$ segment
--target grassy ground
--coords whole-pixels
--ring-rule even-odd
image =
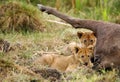
[[[42,51],[59,52],[61,48],[63,48],[66,44],[66,39],[68,42],[73,41],[78,41],[78,38],[74,36],[77,30],[70,27],[65,26],[61,25],[60,25],[53,23],[46,22],[45,24],[46,26],[47,27],[45,32],[30,32],[24,33],[24,32],[19,33],[15,32],[9,33],[3,34],[5,33],[0,33],[0,37],[9,42],[10,42],[11,45],[18,43],[21,45],[21,49],[16,49],[15,51],[11,51],[7,53],[1,53],[0,55],[0,59],[3,59],[7,61],[9,63],[7,64],[15,63],[20,65],[21,66],[28,67],[26,68],[33,69],[30,67],[36,67],[32,65],[32,62],[40,55],[35,55],[33,54],[37,51]],[[119,82],[120,80],[118,74],[115,70],[108,72],[103,71],[102,75],[97,72],[95,72],[95,71],[85,67],[81,67],[81,69],[76,71],[76,72],[69,74],[68,73],[67,79],[63,77],[63,82],[67,82],[68,80],[71,82]],[[11,68],[9,66],[5,66],[3,71],[2,69],[0,75],[0,80],[2,80],[2,82],[30,82],[30,80],[35,79],[37,79],[37,77],[32,76],[16,70],[13,68],[9,69]],[[48,19],[53,19],[60,20],[53,16],[47,17],[48,16],[47,14],[43,14],[43,18],[45,17]],[[79,29],[81,31],[85,31],[87,30]],[[44,80],[45,82],[47,81],[45,80]],[[49,82],[48,80],[47,82]]]
[[[47,21],[45,21],[49,19],[52,20],[62,21],[61,20],[53,16],[42,13],[41,20],[42,18],[42,22],[45,26],[46,27],[44,32],[26,32],[20,31],[22,32],[16,32],[4,33],[0,32],[0,38],[1,38],[9,42],[11,46],[18,44],[20,45],[18,49],[18,47],[13,51],[12,51],[5,53],[0,52],[0,78],[0,82],[30,82],[30,80],[38,79],[38,77],[37,77],[16,69],[13,65],[13,63],[27,68],[30,69],[37,67],[32,64],[37,57],[39,57],[39,55],[35,55],[34,53],[38,51],[54,52],[58,52],[59,53],[65,46],[68,43],[72,41],[76,41],[77,42],[79,41],[77,37],[76,36],[76,32],[78,31],[82,31],[84,32],[89,30],[79,29],[74,29],[71,27],[59,24],[53,23]],[[102,69],[102,73],[97,72],[91,69],[85,67],[81,67],[81,69],[80,69],[75,72],[69,74],[68,73],[66,77],[62,76],[63,79],[62,82],[120,82],[120,78],[117,71],[113,70],[113,71],[106,72],[103,70]],[[102,19],[101,17],[99,18],[93,18],[96,17],[100,17],[98,15],[100,15],[99,10],[96,9],[96,10],[90,13],[87,13],[83,11],[78,13],[77,16],[76,15],[71,9],[67,14],[78,17],[82,18],[97,19]],[[106,17],[106,16],[107,15],[103,13],[102,16],[105,16],[105,17],[102,17],[107,21],[110,19]],[[43,80],[41,81],[37,81],[40,82],[49,82],[49,80]],[[1,61],[1,60],[5,60],[5,62]],[[64,8],[63,9],[63,11],[66,11]],[[96,14],[96,15],[95,17],[94,14]]]

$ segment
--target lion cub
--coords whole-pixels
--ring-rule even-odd
[[[74,53],[72,55],[66,56],[62,55],[52,54],[43,55],[34,62],[34,63],[42,65],[46,66],[45,65],[51,66],[50,67],[58,70],[62,72],[70,72],[76,69],[81,65],[92,66],[92,64],[90,60],[90,56],[91,57],[93,52],[93,48],[89,47],[90,48],[81,47],[83,48],[75,47],[74,49]]]
[[[68,55],[72,54],[74,50],[73,51],[74,47],[78,46],[76,47],[80,46],[78,47],[87,47],[92,46],[94,48],[96,44],[96,40],[97,40],[94,33],[88,32],[84,32],[86,33],[80,32],[78,30],[77,35],[80,41],[80,43],[72,42],[71,42],[68,44],[62,49],[61,50],[61,54],[64,55]]]
[[[97,41],[95,34],[95,33],[88,32],[82,33],[84,32],[77,32],[77,35],[80,40],[81,44],[81,45],[86,47],[91,46],[95,47],[96,43],[96,39]]]

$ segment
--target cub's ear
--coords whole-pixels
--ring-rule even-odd
[[[96,37],[96,33],[95,32],[91,33]]]
[[[80,48],[79,47],[75,47],[75,53],[79,53],[78,52]]]
[[[83,33],[81,32],[77,32],[77,35],[80,39],[82,37]]]

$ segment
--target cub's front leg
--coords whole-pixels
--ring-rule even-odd
[[[69,64],[65,71],[66,72],[72,72],[76,70],[78,66],[77,64]]]

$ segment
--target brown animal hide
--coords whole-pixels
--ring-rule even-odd
[[[98,68],[97,69],[102,67],[103,68],[107,68],[111,67],[115,68],[118,67],[119,69],[120,65],[120,25],[118,24],[106,22],[101,21],[89,20],[84,20],[76,18],[70,17],[66,15],[59,12],[53,8],[45,6],[38,4],[38,7],[40,10],[49,14],[55,15],[55,16],[60,18],[62,19],[73,26],[75,28],[84,28],[92,30],[94,32],[95,32],[97,39],[97,41],[94,53],[95,57],[94,64],[94,68]]]

